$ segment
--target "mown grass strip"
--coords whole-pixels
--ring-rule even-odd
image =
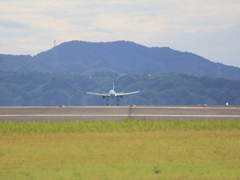
[[[28,132],[73,132],[78,131],[82,132],[97,131],[153,131],[173,129],[178,130],[176,129],[183,130],[201,130],[206,129],[210,130],[212,129],[219,130],[240,129],[240,122],[236,120],[181,120],[163,121],[151,120],[141,121],[129,119],[125,119],[122,121],[80,121],[58,122],[37,122],[33,121],[23,122],[14,122],[10,121],[0,122],[0,133],[10,133],[17,132],[15,133]]]
[[[115,180],[126,179],[136,180],[145,179],[240,179],[240,158],[239,154],[240,144],[239,140],[240,134],[239,121],[232,120],[222,121],[188,121],[184,120],[176,121],[141,121],[126,119],[122,121],[83,121],[60,122],[21,122],[15,123],[10,121],[0,122],[0,178],[5,180],[12,179],[37,179],[111,179]]]

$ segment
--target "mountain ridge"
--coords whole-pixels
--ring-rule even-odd
[[[190,52],[183,52],[172,49],[168,47],[148,47],[127,41],[101,42],[92,42],[78,41],[73,41],[65,42],[46,51],[41,52],[34,56],[26,55],[15,56],[13,55],[0,55],[0,70],[9,71],[32,71],[34,70],[42,72],[61,73],[67,73],[90,74],[99,71],[111,71],[119,73],[127,72],[130,73],[146,73],[153,74],[169,72],[174,72],[190,74],[198,76],[202,76],[206,75],[212,77],[221,77],[240,80],[240,68],[232,66],[228,66],[221,63],[216,63]],[[102,62],[108,67],[104,67]]]

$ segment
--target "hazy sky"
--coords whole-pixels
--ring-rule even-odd
[[[176,50],[191,52],[215,62],[220,62],[227,65],[231,65],[240,67],[240,0],[100,0],[40,0],[0,0],[0,54],[29,54],[34,55],[52,48],[56,39],[57,44],[73,40],[80,40],[94,42],[105,42],[121,40],[130,41],[149,47],[169,47]]]

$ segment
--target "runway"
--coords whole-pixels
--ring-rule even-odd
[[[177,120],[184,119],[193,120],[210,119],[208,120],[221,119],[225,120],[228,119],[233,119],[240,120],[240,106],[74,106],[68,107],[0,107],[0,121],[6,121],[6,120],[15,122],[30,121],[46,121],[57,122],[61,121],[90,120],[122,120],[126,118],[129,118],[141,120]]]

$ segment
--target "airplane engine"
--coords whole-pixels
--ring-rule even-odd
[[[102,96],[103,99],[105,99],[105,96]]]
[[[121,98],[123,98],[122,94],[120,97]]]

